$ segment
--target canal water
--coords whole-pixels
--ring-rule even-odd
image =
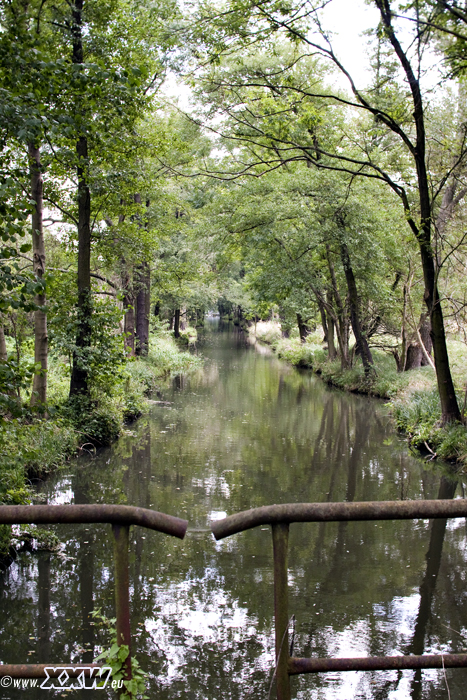
[[[189,529],[184,541],[132,527],[130,576],[135,654],[150,679],[148,695],[151,700],[212,700],[269,699],[274,656],[272,543],[269,527],[256,528],[216,543],[209,531],[210,520],[253,507],[282,502],[417,499],[463,497],[463,485],[441,476],[439,468],[409,455],[382,402],[333,390],[309,372],[293,369],[260,347],[251,346],[240,330],[211,321],[202,335],[198,349],[207,358],[204,369],[173,380],[162,390],[161,400],[112,447],[91,458],[81,458],[39,487],[40,496],[46,503],[121,503],[151,508],[188,519]],[[289,567],[290,613],[295,615],[295,656],[354,656],[467,651],[466,524],[464,520],[348,523],[296,524],[291,526]],[[62,543],[59,553],[22,553],[1,578],[0,661],[5,663],[90,662],[111,638],[102,617],[114,618],[113,560],[109,525],[54,527]],[[292,696],[301,700],[436,700],[465,698],[467,670],[339,673],[293,677]],[[78,691],[15,690],[11,687],[0,691],[5,700],[54,697],[106,698],[106,690]]]

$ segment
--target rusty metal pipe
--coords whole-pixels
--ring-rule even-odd
[[[98,668],[102,668],[102,665],[97,663],[69,664],[65,663],[59,664],[53,662],[46,664],[0,664],[0,678],[8,676],[12,678],[19,678],[23,679],[30,678],[57,678],[62,672],[65,667],[70,678],[77,678],[83,670]],[[45,668],[49,669],[46,675]],[[56,671],[52,670],[56,667]]]
[[[289,659],[288,669],[289,675],[294,675],[306,673],[331,672],[393,670],[438,668],[456,668],[467,667],[467,654],[442,654],[438,655],[421,655],[355,658],[301,658],[293,657]]]
[[[32,505],[12,506],[4,505],[0,506],[0,524],[58,524],[81,523],[105,523],[131,525],[137,525],[183,539],[189,522],[185,520],[149,509],[124,505],[114,505],[88,504],[86,505]]]
[[[221,520],[211,522],[211,530],[217,540],[260,525],[279,523],[341,521],[383,520],[400,519],[467,517],[467,499],[449,500],[389,501],[379,501],[344,503],[299,503],[264,506],[235,514]]]
[[[277,700],[291,700],[288,666],[289,653],[288,630],[289,621],[288,614],[288,547],[289,525],[284,523],[279,523],[272,526],[274,566],[274,599],[275,633],[276,677],[276,686]]]
[[[112,524],[112,529],[114,540],[115,582],[116,618],[117,645],[127,645],[129,654],[125,662],[124,680],[129,680],[132,678],[131,665],[131,640],[130,617],[129,582],[129,525]]]

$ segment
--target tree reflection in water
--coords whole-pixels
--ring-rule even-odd
[[[137,656],[151,677],[149,696],[158,700],[181,698],[208,700],[267,698],[273,663],[272,543],[269,528],[258,528],[216,543],[209,532],[209,516],[279,502],[381,500],[453,497],[455,487],[426,464],[409,456],[381,402],[333,391],[308,372],[293,370],[271,355],[256,352],[238,330],[217,333],[213,324],[200,350],[210,359],[204,370],[174,381],[163,390],[169,405],[156,405],[115,444],[92,460],[83,459],[42,486],[49,502],[131,503],[188,518],[191,526],[184,542],[133,527],[131,542],[132,625]],[[309,524],[292,525],[290,537],[290,613],[296,616],[296,655],[368,655],[455,651],[466,645],[465,532],[463,523],[455,520]],[[113,617],[113,569],[109,527],[101,525],[56,528],[64,544],[61,554],[21,554],[0,581],[4,613],[0,622],[0,660],[6,662],[85,661],[109,642],[104,630],[89,616],[97,607],[108,617]],[[304,700],[364,699],[433,700],[447,697],[443,673],[426,671],[418,675],[413,672],[353,673],[295,677],[292,684],[294,697]],[[452,700],[464,697],[464,670],[447,671]],[[1,696],[9,700],[25,697],[23,691],[10,689]],[[43,691],[29,691],[27,700],[43,699]]]

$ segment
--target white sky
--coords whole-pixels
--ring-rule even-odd
[[[373,4],[368,5],[364,0],[332,0],[321,13],[321,19],[323,28],[330,33],[334,52],[353,78],[357,87],[361,89],[366,87],[371,79],[369,67],[369,37],[363,35],[364,31],[376,27],[379,19],[379,12]],[[170,76],[164,88],[164,92],[170,100],[177,101],[179,107],[186,111],[190,111],[190,92],[188,88],[182,85],[178,84],[174,76]],[[438,82],[440,75],[435,67],[439,60],[432,52],[428,52],[425,57],[426,61],[426,71],[422,78],[424,88],[433,88]],[[399,19],[396,23],[399,38],[404,48],[408,47],[412,40],[411,31],[412,27],[410,23]],[[334,80],[334,84],[345,89],[349,87],[347,79],[336,71]]]
[[[364,87],[369,80],[367,49],[367,37],[361,37],[362,31],[376,26],[379,14],[375,7],[366,5],[364,0],[333,0],[322,12],[323,27],[333,33],[333,45],[335,53],[349,71],[359,87]],[[176,99],[181,109],[189,110],[189,90],[176,82],[175,78],[170,76],[164,88],[164,93],[171,99]],[[344,78],[337,81],[342,87],[347,87],[347,82]]]
[[[364,0],[333,0],[322,12],[322,20],[323,28],[332,31],[334,35],[332,41],[334,52],[352,76],[359,87],[364,87],[369,81],[367,47],[368,36],[360,36],[364,30],[375,27],[378,23],[379,13],[375,7],[366,5]]]

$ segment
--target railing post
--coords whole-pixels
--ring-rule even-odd
[[[131,637],[130,620],[129,597],[129,526],[120,524],[112,524],[112,528],[114,539],[115,581],[116,617],[117,644],[122,645],[127,645],[131,654]],[[129,653],[125,665],[125,671],[124,680],[129,680],[132,678],[131,667],[131,657]]]
[[[277,700],[290,700],[290,680],[288,670],[289,647],[288,642],[288,626],[289,622],[288,611],[288,543],[289,527],[288,523],[278,523],[272,525],[274,564],[274,596],[275,630],[276,676]]]

